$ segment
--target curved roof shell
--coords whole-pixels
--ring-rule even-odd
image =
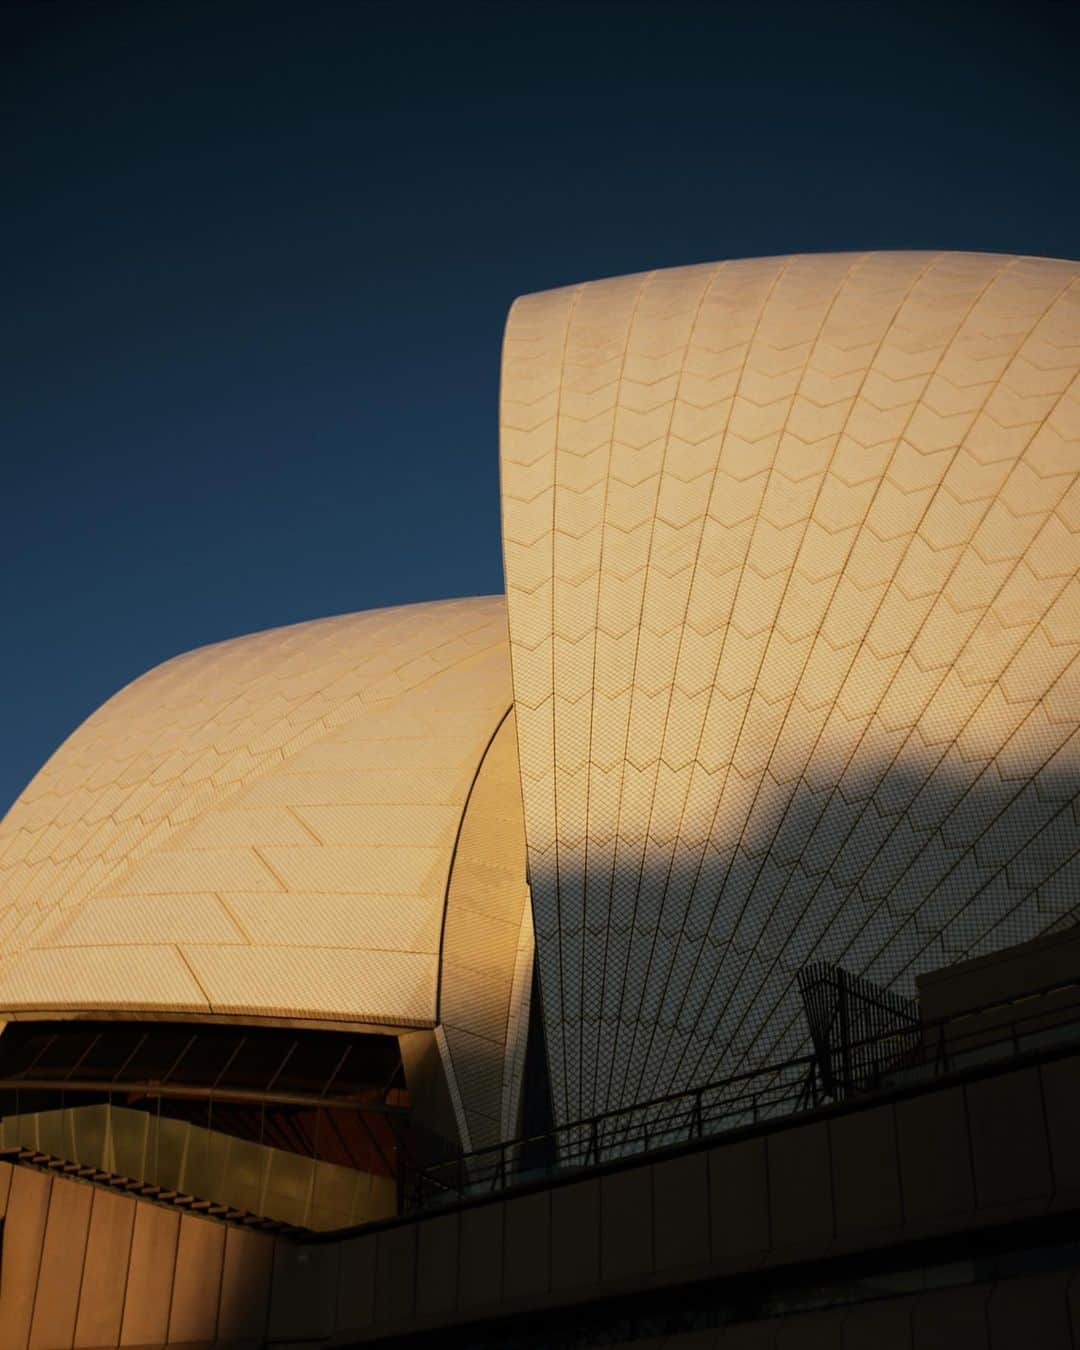
[[[796,1051],[804,1040],[795,973],[809,959],[835,960],[884,984],[911,990],[917,972],[1029,937],[1066,918],[1080,897],[1077,802],[1080,701],[1080,264],[1039,259],[964,254],[874,253],[746,260],[624,277],[521,298],[510,313],[504,349],[501,420],[503,529],[515,695],[536,937],[557,1115],[569,1120]]]
[[[438,1021],[443,922],[456,841],[480,764],[511,704],[503,599],[483,598],[403,607],[306,623],[219,644],[170,660],[126,687],[87,720],[49,760],[0,825],[0,1009],[9,1016],[162,1013],[404,1028],[431,1027]],[[524,895],[523,854],[516,883],[516,923],[520,928]],[[515,928],[505,977],[512,982],[518,932]]]

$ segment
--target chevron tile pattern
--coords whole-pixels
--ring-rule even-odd
[[[436,1019],[443,914],[455,843],[473,778],[511,702],[504,604],[500,597],[402,607],[297,625],[195,651],[154,669],[106,703],[52,756],[0,825],[0,1008],[6,1012],[96,1010],[195,1012],[406,1028],[432,1025]],[[457,994],[454,974],[444,979],[443,997],[457,998],[457,1019],[467,1033],[485,1013]],[[508,982],[513,979],[517,931],[501,969],[505,942],[486,958]],[[470,904],[470,883],[459,881],[460,905]],[[503,1070],[501,1045],[492,1075]]]
[[[504,345],[501,418],[503,529],[515,701],[535,929],[557,1117],[566,1121],[796,1052],[805,1044],[795,974],[806,960],[824,958],[911,993],[916,973],[1033,936],[1067,919],[1080,902],[1080,264],[990,255],[874,253],[739,261],[619,278],[526,297],[512,308]]]

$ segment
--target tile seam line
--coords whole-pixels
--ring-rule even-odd
[[[790,254],[775,260],[782,264],[776,270],[758,312],[752,332],[746,344],[723,428],[723,439],[717,455],[710,492],[710,501],[715,487],[716,477],[719,470],[719,458],[730,430],[731,419],[745,380],[754,346],[761,340],[763,325],[780,288],[791,273],[794,265],[800,261],[806,261],[810,255]],[[846,279],[858,261],[867,258],[866,251],[835,255],[823,255],[827,257],[844,257],[849,261],[841,279],[837,282],[826,312],[830,312]],[[746,551],[742,560],[739,577],[728,613],[730,617],[738,598],[746,568],[746,560],[755,536],[760,515],[759,510],[755,515]],[[762,501],[772,481],[775,465],[775,454],[765,473],[765,481],[762,488]],[[692,576],[696,574],[701,555],[701,541],[705,536],[704,517],[695,557]],[[625,994],[626,976],[624,970],[617,1015],[620,1027]],[[714,674],[702,724],[707,720],[712,701],[712,690],[716,687]],[[726,643],[727,626],[724,633],[716,660],[718,670]],[[614,1071],[614,1055],[608,1081],[608,1097],[610,1097],[611,1076]],[[631,1031],[631,1050],[635,1034]],[[629,948],[628,944],[627,968],[629,964]],[[693,896],[693,886],[689,894]],[[634,914],[636,919],[636,902]]]
[[[634,695],[641,645],[641,632],[649,586],[649,571],[653,556],[658,510],[674,423],[687,364],[704,308],[713,293],[719,278],[730,265],[730,259],[712,265],[694,307],[684,342],[671,350],[680,352],[680,363],[665,425],[660,464],[656,477],[655,493],[646,558],[641,571],[641,599],[638,608],[637,635],[634,646],[634,659],[630,678],[626,728],[623,744],[618,802],[613,834],[612,867],[608,885],[608,916],[607,929],[610,933],[613,904],[615,874],[617,867],[619,832],[622,820],[623,793],[634,704]],[[588,827],[593,761],[592,753],[596,695],[597,635],[601,631],[599,593],[602,582],[603,553],[601,552],[598,580],[597,619],[594,631],[590,715],[590,736],[586,762],[589,766],[586,796],[584,869],[583,926],[587,934],[589,832]],[[595,1052],[592,1081],[591,1108],[595,1109],[596,1089],[600,1071],[599,1065],[603,1008],[607,982],[607,961],[608,943],[604,942],[595,1036]],[[580,1032],[579,1064],[583,1061],[584,1039],[585,939],[583,933],[582,948],[582,1014]],[[624,365],[616,385],[615,408],[617,417],[623,370],[632,345],[633,331],[631,327],[624,349]],[[636,920],[637,897],[640,893],[646,843],[643,842],[634,907],[630,922],[632,928]],[[610,1094],[610,1073],[604,1099]],[[652,799],[650,799],[649,820],[652,814]],[[700,478],[709,472],[704,469]]]
[[[1011,478],[1017,467],[1018,467],[1023,463],[1024,459],[1027,454],[1036,435],[1041,426],[1045,424],[1046,418],[1044,418],[1036,428],[1031,432],[1027,442],[1026,442],[1023,450],[1019,453],[1013,466],[1010,470],[1007,478]],[[1011,580],[1018,570],[1024,563],[1024,559],[1026,555],[1027,550],[1025,550],[1025,554],[1016,559],[1011,567],[1007,576],[1000,586],[996,589],[994,598],[996,599],[1007,584],[1009,580]],[[1054,510],[1050,510],[1045,513],[1045,518],[1043,522],[1039,527],[1039,529],[1036,534],[1036,538],[1045,529],[1050,519],[1054,514]],[[1066,390],[1055,400],[1055,409],[1059,406],[1066,395],[1076,382],[1074,379],[1070,384]],[[925,627],[926,619],[924,619],[920,624],[915,636],[915,638],[909,646],[908,650],[910,650],[910,647],[914,645],[914,642],[918,637]],[[923,512],[920,518],[920,523],[925,517],[930,508],[933,504],[935,498],[931,498],[931,500],[928,504],[927,510]],[[860,641],[859,646],[860,650],[864,647],[870,646],[865,640],[865,632],[863,637]],[[865,731],[864,734],[860,736],[859,740],[853,753],[857,753],[859,747],[862,743],[865,735]],[[956,568],[955,564],[949,571],[948,577],[946,578],[946,582],[955,574]],[[986,511],[985,510],[980,518],[980,523],[985,520],[989,512],[989,506]],[[874,712],[876,712],[880,707],[884,697],[884,695],[880,698],[875,706]],[[874,614],[875,619],[880,612],[881,606],[882,605],[878,605],[875,609]],[[901,564],[905,558],[906,559],[909,550],[905,546],[905,551],[902,559],[901,560]],[[832,797],[838,789],[834,786],[830,795],[830,802]],[[978,415],[977,411],[972,420],[972,425],[974,425],[974,422]],[[860,878],[866,874],[866,868],[864,868],[862,873],[860,873]],[[957,447],[957,456],[962,448],[962,445]],[[971,720],[972,719],[968,718],[964,725],[966,727]],[[1021,349],[1023,344],[1020,345],[1022,346],[1017,348],[1017,353],[1014,353],[1014,357]],[[972,531],[972,537],[973,539],[978,527],[976,527],[976,531]],[[905,740],[905,745],[910,739],[910,734]],[[990,605],[988,605],[985,612],[989,612]],[[985,697],[980,703],[980,707],[985,701]],[[979,623],[982,623],[982,618],[980,618]],[[1015,359],[1010,357],[1010,365],[1012,359]],[[965,648],[967,647],[968,643],[965,643]],[[847,837],[850,837],[845,835],[845,843]],[[1002,273],[998,275],[1004,274],[1004,268]],[[1012,662],[1012,659],[1010,659],[1010,666]],[[956,455],[953,461],[951,462],[955,462]],[[1075,482],[1075,473],[1073,476]],[[868,649],[873,650],[873,648],[871,647]],[[914,533],[911,537],[914,538]],[[850,758],[848,763],[851,763]],[[994,499],[996,501],[996,494]],[[1027,640],[1025,637],[1025,644]],[[1034,332],[1034,329],[1030,330]],[[877,855],[875,852],[875,858]],[[1025,337],[1025,342],[1027,339]],[[1059,502],[1061,500],[1059,497]],[[870,621],[873,622],[873,619]],[[907,654],[905,651],[905,655]],[[818,739],[820,740],[820,736]],[[1050,414],[1046,415],[1049,416]]]
[[[571,325],[568,325],[560,377],[556,422],[552,516],[552,679],[553,750],[552,761],[555,810],[554,827],[559,923],[558,947],[562,988],[559,1031],[563,1047],[562,1063],[563,1095],[566,1100],[571,1089],[568,1077],[565,959],[566,930],[562,922],[561,890],[562,886],[559,847],[558,783],[559,779],[556,676],[555,667],[557,581],[555,563],[555,545],[559,534],[570,538],[558,526],[558,471],[560,463],[559,436]],[[611,432],[607,440],[607,471],[604,476],[604,489],[598,517],[599,555],[595,574],[597,585],[596,612],[598,618],[605,537],[605,525],[611,478],[610,468],[616,442],[615,429],[618,416],[619,395],[625,375],[627,352],[643,296],[657,270],[611,279],[615,284],[637,278],[638,283],[619,353],[619,370],[614,380],[603,387],[613,389],[611,408]],[[580,975],[582,982],[578,989],[578,1076],[573,1088],[580,1109],[581,1091],[580,1067],[583,1032],[581,1009],[584,972],[584,928]],[[592,775],[585,773],[585,794],[584,866],[587,871],[588,832],[587,827]],[[594,704],[589,702],[589,743],[591,748]],[[593,673],[595,681],[596,628],[594,624],[593,641]],[[585,884],[582,880],[582,915],[584,920]],[[598,283],[586,283],[582,288],[582,295]]]
[[[559,880],[560,870],[557,753],[557,733],[555,711],[555,571],[560,415],[562,410],[564,381],[571,334],[575,315],[586,288],[582,283],[572,293],[566,316],[560,357],[551,448],[552,505],[551,510],[551,591],[549,625],[551,640],[550,684],[551,692],[552,833],[556,919],[559,933],[562,933],[562,904]],[[565,983],[561,939],[556,945],[558,961],[559,1025],[559,1039],[562,1044],[564,1065],[566,1060],[566,1046],[563,1010],[565,1003]],[[536,957],[542,1004],[548,1001],[543,989],[543,970],[545,963],[538,943]],[[569,1106],[564,1073],[559,1089],[565,1108]],[[551,1045],[547,1043],[547,1054],[550,1065]],[[528,840],[528,814],[526,810],[526,836]],[[504,571],[506,566],[504,542]]]
[[[1060,873],[1066,870],[1080,855],[1080,849],[1078,849],[1069,856],[1063,860],[1051,871],[1047,874],[1039,884],[1038,890],[1045,885]],[[987,931],[983,936],[984,938],[996,928],[1007,921],[1018,907],[1031,898],[1031,892],[1021,897],[1013,907],[1002,915]],[[1071,808],[1075,816],[1080,805],[1080,792],[1077,795],[1064,803],[1064,808]],[[1064,814],[1064,810],[1058,810],[1044,824],[1037,833],[1041,833],[1041,829],[1053,825],[1056,820]],[[1006,868],[1013,863],[1022,851],[1032,840],[1028,840],[1026,845],[1013,856],[1005,866]],[[1049,926],[1043,933],[1049,933],[1054,930]],[[1058,922],[1062,916],[1058,915],[1053,922]],[[1067,914],[1074,911],[1070,910]]]
[[[943,354],[952,349],[958,336],[970,319],[987,293],[1000,276],[1008,272],[1015,262],[1015,258],[1006,263],[1004,267],[999,267],[988,276],[968,303],[962,314],[958,318],[945,346]],[[916,402],[912,407],[905,419],[903,426],[895,438],[893,454],[895,450],[903,441],[918,405]],[[702,852],[702,858],[695,881],[695,890],[697,883],[697,876],[700,876],[700,868],[703,864],[705,855],[716,826],[718,807],[713,811],[705,846]],[[939,356],[934,367],[934,371],[925,380],[922,386],[924,390],[940,366],[943,356]],[[720,897],[713,908],[708,927],[711,929],[716,917]],[[723,964],[723,958],[709,985],[709,992],[714,987],[720,970]],[[786,883],[779,895],[774,902],[773,911],[780,902],[787,891]],[[686,1053],[685,1049],[679,1058],[679,1068]],[[945,254],[941,256],[947,261],[951,261],[951,255]],[[685,995],[679,1009],[680,1013],[686,1002]],[[907,555],[910,545],[906,545],[903,557]],[[819,815],[817,824],[824,816],[824,809]],[[698,1062],[705,1051],[699,1053]],[[820,735],[815,741],[815,746],[820,740]],[[880,603],[875,612],[880,611]],[[693,968],[697,969],[697,960]],[[860,650],[863,643],[860,639]]]
[[[870,263],[874,257],[873,253],[866,252],[856,255],[849,255],[852,259],[851,264],[838,283],[810,343],[810,350],[800,370],[798,382],[785,411],[784,420],[779,433],[777,443],[777,452],[770,464],[767,480],[762,493],[761,502],[763,503],[771,485],[782,438],[790,422],[791,414],[800,391],[804,384],[810,361],[822,342],[824,331],[832,316],[848,283],[857,272]],[[752,692],[739,723],[739,731],[733,744],[731,761],[724,771],[724,776],[716,796],[716,803],[709,832],[711,836],[730,775],[730,771],[747,723],[752,697]],[[739,580],[732,603],[733,614],[747,570],[747,563],[762,515],[760,509],[755,516],[750,538],[740,571]],[[755,673],[755,682],[760,674],[771,641],[767,637],[764,651]],[[714,680],[710,688],[705,718],[702,723],[703,729],[712,706],[712,696],[716,686]],[[815,492],[814,503],[815,508],[820,497],[828,469],[822,475]],[[716,668],[718,673],[723,656],[728,628],[726,627]],[[831,449],[828,464],[834,463],[839,444],[839,436]],[[788,571],[781,599],[781,604],[789,589],[792,571]],[[804,539],[811,520],[813,511],[813,506],[805,524],[800,539]],[[935,261],[932,257],[919,273],[919,277],[925,275]],[[730,865],[718,890],[718,897],[722,894],[730,869]],[[693,980],[693,975],[697,969],[697,961],[695,960],[692,973],[687,985],[688,990]],[[699,872],[695,876],[694,886],[691,890],[691,898],[697,887]],[[677,1068],[681,1066],[686,1051],[680,1056]],[[685,1003],[685,994],[679,1008],[680,1013]],[[709,986],[710,993],[715,981],[715,975]],[[718,969],[722,968],[722,958]],[[677,1024],[678,1014],[675,1019]]]
[[[599,550],[596,569],[596,595],[595,610],[597,622],[593,627],[592,656],[590,687],[594,689],[598,646],[597,631],[600,610],[608,508],[621,393],[625,382],[628,354],[644,297],[658,272],[653,269],[640,275],[620,352],[618,374],[612,383],[611,430],[608,442],[603,494],[598,515],[599,531]],[[581,956],[577,990],[577,1081],[574,1087],[579,1110],[582,1104],[583,1086],[581,1076],[584,1029],[585,916],[588,890],[587,884],[589,841],[588,823],[591,798],[592,774],[585,773],[585,790],[581,892],[582,924]],[[589,729],[585,764],[590,765],[594,726],[595,700],[595,695],[589,700]],[[562,1070],[565,1079],[567,1073],[566,1038],[566,1001],[564,992],[561,1021],[564,1050]],[[552,660],[553,717],[557,703],[555,675],[555,645],[553,640]],[[552,592],[553,616],[556,599],[556,579],[553,547]],[[566,934],[560,922],[560,960]],[[560,449],[556,433],[556,484]],[[556,780],[560,777],[557,753],[553,765]],[[560,391],[566,379],[565,354]],[[559,832],[559,817],[556,811],[556,838]],[[557,500],[552,509],[557,512]],[[604,951],[606,965],[607,942]]]
[[[793,262],[798,255],[780,255],[775,260],[778,264],[764,296],[758,308],[750,335],[743,347],[743,353],[721,433],[722,441],[727,436],[735,403],[743,384],[753,346],[758,339],[767,311],[776,291],[790,270]],[[700,559],[705,527],[703,517],[702,528],[699,534],[690,578],[695,576]],[[715,490],[720,458],[718,453],[712,472],[709,495],[710,503]],[[621,1014],[622,999],[620,995],[619,1010]],[[607,1093],[610,1095],[610,1073]]]
[[[977,889],[949,921],[950,925],[967,910],[999,876],[1004,874],[1040,835],[1049,828],[1080,800],[1080,795],[1066,799],[1038,827]],[[892,941],[910,925],[919,933],[919,917],[928,899],[943,883],[955,868],[955,864],[936,882],[932,891],[900,924],[890,937],[877,949],[868,963],[868,967],[884,955]],[[1022,795],[1025,785],[1001,809],[986,828],[962,851],[961,858],[974,854],[997,820],[1011,809]],[[983,938],[1010,918],[1032,896],[1030,891],[1021,895],[1019,899],[987,928]],[[899,969],[893,980],[897,980],[942,936],[939,931],[922,945]],[[1068,866],[1080,853],[1079,849],[1056,865],[1039,883],[1039,889]],[[780,1032],[782,1038],[799,1019],[797,1013]],[[864,929],[860,930],[849,942],[845,952],[852,946]],[[1074,731],[1068,741],[1078,740],[1078,732]],[[773,1004],[773,1011],[780,1006],[781,999]],[[887,897],[880,904],[887,904]],[[745,1062],[745,1054],[739,1062]]]
[[[942,254],[930,254],[908,283],[901,297],[895,304],[890,317],[884,326],[865,367],[857,389],[852,396],[841,428],[837,435],[827,462],[821,473],[813,501],[807,513],[805,525],[800,538],[799,548],[796,554],[796,560],[801,551],[822,495],[836,460],[842,438],[849,423],[852,412],[866,384],[875,361],[880,354],[885,342],[895,323],[897,317],[920,283],[941,259]],[[834,310],[848,286],[854,282],[864,268],[869,266],[876,260],[874,254],[862,254],[845,275],[832,304],[824,317],[801,371],[799,380],[786,413],[784,422],[779,432],[778,448],[789,426],[792,412],[803,388],[806,376],[814,356],[824,341],[824,334]],[[755,687],[767,660],[775,629],[775,625],[770,629],[755,675]],[[745,834],[750,815],[760,793],[762,777],[759,781],[738,838],[740,843]],[[776,610],[777,619],[786,599],[792,578],[795,572],[794,559]],[[655,1040],[656,1028],[658,1024],[654,1022],[642,1064],[641,1073],[646,1066]],[[678,831],[676,837],[676,845],[672,850],[663,895],[666,898],[677,849]],[[737,751],[741,733],[749,716],[750,702],[749,700],[732,753],[732,762]],[[664,992],[660,1000],[660,1007],[663,1007],[670,981],[671,967],[665,982]],[[786,721],[786,712],[773,747],[774,751]],[[680,925],[679,942],[685,931],[685,911]],[[638,1023],[635,1023],[635,1031],[631,1049],[631,1057],[636,1040]],[[721,886],[721,891],[730,873],[730,863]],[[685,813],[680,813],[680,830]],[[809,660],[809,655],[803,664],[804,671]],[[655,949],[655,932],[652,948]],[[859,266],[860,261],[864,265],[862,270]],[[650,970],[652,957],[650,952]],[[638,1082],[640,1087],[640,1072]]]
[[[259,764],[251,775],[222,785],[214,784],[215,799],[190,820],[174,822],[168,817],[156,824],[167,824],[167,838],[173,839],[191,831],[199,819],[205,816],[208,811],[219,807],[255,782],[264,780],[292,757],[283,753],[281,747],[274,747],[269,751],[258,753],[267,755],[265,762]],[[492,619],[470,620],[461,632],[456,632],[451,636],[440,635],[440,639],[435,647],[427,647],[415,653],[389,673],[395,674],[417,660],[421,660],[447,646],[480,632],[491,626]],[[497,643],[470,652],[427,676],[416,684],[396,691],[384,702],[388,705],[395,703],[403,696],[411,693],[453,670],[472,657],[488,650]],[[344,722],[331,727],[326,725],[322,716],[313,718],[302,728],[298,729],[295,740],[301,738],[315,726],[322,725],[322,734],[297,749],[306,749],[309,745],[317,743],[358,719],[366,708],[378,706],[371,704],[358,709],[355,715]],[[71,885],[61,892],[50,911],[40,916],[31,932],[31,936],[53,920],[65,918],[64,912],[57,913],[74,890],[78,889],[78,879],[73,874]],[[110,867],[106,877],[91,888],[91,895],[120,876],[126,875],[140,859],[126,857],[118,860]],[[149,671],[137,676],[108,699],[103,707],[130,690],[160,667],[154,667]],[[146,783],[135,783],[108,815],[111,820],[116,820],[115,812],[131,799]],[[388,630],[393,633],[393,623],[385,621],[375,627],[374,636],[386,639]],[[224,640],[229,643],[242,644],[264,634],[257,634]],[[453,606],[457,600],[420,602],[421,606]],[[43,767],[43,771],[61,751],[71,738],[69,736],[56,750]],[[133,851],[139,849],[153,834],[152,826],[148,833],[133,846]],[[285,629],[327,622],[318,620],[302,621],[301,625],[285,625]],[[197,648],[191,653],[184,653],[169,660],[181,660],[192,656],[205,649]],[[313,694],[301,700],[293,711],[298,711],[311,699],[317,698],[317,694]],[[210,724],[213,718],[197,725],[194,730],[196,734]],[[208,779],[195,786],[196,791],[206,788],[212,780]],[[463,597],[467,600],[491,600],[499,597]],[[225,706],[230,708],[242,694],[235,694]],[[151,845],[143,856],[149,856],[159,846]],[[162,784],[162,793],[167,792],[169,784]],[[291,659],[296,653],[291,650],[285,659]],[[124,822],[116,821],[121,829],[125,828]],[[408,606],[385,608],[390,609],[410,608]],[[71,736],[76,735],[81,728],[77,727]],[[27,887],[31,884],[32,878],[27,878]],[[369,611],[377,615],[384,611]],[[102,710],[97,709],[91,717]],[[272,633],[282,630],[267,630]],[[127,763],[126,759],[116,763]],[[223,644],[209,644],[213,647]],[[349,701],[344,699],[341,706]],[[350,616],[331,616],[336,617],[354,617]],[[375,677],[383,679],[385,675]],[[76,899],[75,904],[82,903]],[[90,898],[84,895],[83,900]]]
[[[877,358],[889,336],[895,330],[897,317],[902,313],[905,306],[910,300],[920,284],[947,255],[942,252],[931,256],[926,265],[917,275],[894,310],[889,322],[877,344],[863,375],[859,388],[854,396],[854,400],[857,400],[866,383],[873,369],[873,363]],[[781,724],[769,753],[769,758],[763,771],[762,776],[755,791],[751,806],[751,812],[760,795],[761,785],[773,760],[776,747],[788,722],[788,718],[795,698],[794,693],[791,700],[787,705]],[[860,529],[865,525],[866,518],[874,503],[877,499],[882,485],[885,481],[888,464],[892,463],[903,440],[903,432],[895,440],[886,468],[880,477],[865,511],[859,523]],[[834,605],[840,578],[845,574],[847,564],[854,550],[859,535],[854,539],[846,554],[843,565],[835,575],[837,584],[833,587],[828,604],[825,611],[826,616],[831,611]],[[768,854],[763,851],[762,860],[755,874],[755,878],[744,903],[743,913],[751,900],[759,879],[764,869]],[[779,836],[784,823],[787,819],[791,801],[794,796],[793,792],[787,803],[772,836],[773,844]],[[822,730],[818,733],[810,750],[810,754],[807,758],[807,763],[821,741],[824,731],[824,723]],[[802,666],[799,679],[808,666],[815,648],[816,643],[811,646],[810,651]],[[745,836],[749,818],[749,812],[739,836],[740,843]],[[847,670],[849,674],[856,658],[854,656]],[[850,418],[851,409],[850,408],[844,426],[848,425]],[[815,499],[815,506],[820,497],[820,489]],[[741,1017],[736,1029],[741,1026],[744,1019]],[[835,458],[835,453],[830,459],[830,468]],[[929,375],[924,382],[923,389],[931,377]],[[746,970],[748,963],[744,961],[742,970]],[[725,881],[730,872],[730,863],[728,871],[725,875]],[[905,431],[910,419],[910,418],[905,421]],[[763,978],[768,976],[768,970],[763,973]],[[823,475],[822,488],[826,479]],[[771,915],[775,906],[769,911]],[[866,643],[861,643],[859,649]],[[844,434],[842,429],[839,435]],[[759,670],[764,662],[764,657]]]
[[[1039,429],[1045,424],[1052,412],[1058,408],[1072,389],[1078,383],[1075,377],[1067,387],[1058,397],[1055,401],[1053,408],[1031,433],[1023,449],[1017,457],[1013,465],[1008,474],[1007,479],[1012,477],[1018,467],[1023,464],[1025,457],[1030,449]],[[954,738],[952,744],[954,744],[964,732],[978,714],[985,706],[993,690],[999,687],[1000,680],[995,680],[984,692],[983,696],[972,712],[968,717]],[[1051,683],[1049,687],[1040,698],[1039,702],[1031,709],[1027,713],[1018,725],[1006,740],[1005,745],[1007,745],[1018,732],[1021,727],[1027,724],[1028,719],[1036,713],[1041,705],[1042,698],[1061,681],[1068,672],[1070,667],[1066,667]],[[854,890],[862,881],[867,875],[877,858],[887,845],[888,841],[892,839],[896,832],[895,826],[875,851],[872,857],[863,868],[859,875],[852,884],[851,889]],[[863,809],[856,818],[854,823],[847,832],[841,845],[841,850],[859,827],[861,823],[865,818],[870,805],[876,797],[876,791],[867,797]],[[994,596],[995,600],[1002,592],[1023,565],[1026,557],[1027,549],[1026,552],[1016,559],[1010,568],[1007,575],[995,592]],[[900,880],[910,872],[913,863],[909,862],[897,882],[875,907],[874,912],[875,917],[883,907],[887,906],[892,895],[895,891]],[[1029,634],[1025,638],[1011,658],[1005,669],[1007,671],[1026,646],[1031,637],[1039,629],[1039,624],[1033,624]],[[916,727],[912,727],[901,746],[899,747],[890,764],[890,767],[898,761],[900,755],[903,751],[911,742],[912,738],[916,731]],[[869,926],[870,920],[866,920],[862,924],[856,934],[849,939],[843,950],[843,955],[847,953],[861,934],[866,931]],[[977,634],[985,617],[990,611],[990,605],[988,604],[983,614],[978,621],[967,641],[965,642],[963,651],[967,649],[971,641]],[[1055,509],[1050,509],[1045,514],[1045,519],[1031,542],[1034,544],[1035,540],[1040,536],[1055,514]],[[932,780],[934,775],[949,753],[947,748],[944,753],[940,756],[937,763],[934,768],[924,781],[920,790],[928,783]],[[865,738],[866,727],[860,736],[852,755],[845,766],[845,771],[848,766],[854,759]],[[912,642],[909,646],[909,650],[925,627],[930,615],[933,611],[932,608],[928,610],[927,615],[921,623]],[[978,781],[984,776],[981,772],[964,793],[960,800],[961,802],[968,798]],[[867,728],[871,724],[876,713],[888,692],[887,688],[886,691],[878,701],[873,712],[867,722]],[[872,959],[871,964],[879,958],[886,950],[891,939],[889,939],[879,948]],[[830,793],[826,807],[826,811],[829,805],[833,801],[838,790],[838,786],[835,786]],[[1022,786],[1019,791],[1002,810],[998,815],[1004,814],[1004,812],[1012,802],[1017,799],[1023,790]],[[819,882],[807,904],[811,903],[821,889],[822,882]],[[962,553],[958,558],[957,562],[950,570],[949,575],[950,579],[955,572],[963,555]],[[1059,598],[1069,583],[1069,579],[1067,578],[1058,592],[1056,599]],[[970,852],[974,852],[974,841],[969,847],[964,850],[961,856],[965,856]],[[988,506],[986,510],[980,518],[980,523],[988,517],[991,507]],[[824,932],[815,943],[811,951],[812,953],[816,949],[825,935]],[[935,688],[935,692],[943,685],[947,676],[946,674]],[[897,824],[908,816],[906,809],[903,816],[897,818]],[[1010,358],[1010,366],[1017,353],[1022,349],[1023,342],[1014,354],[1014,358]],[[948,876],[955,870],[955,863],[945,875]],[[934,884],[934,891],[940,886],[942,878]],[[1030,337],[1035,330],[1034,326],[1024,341],[1025,343]],[[824,818],[825,810],[818,816],[818,823]],[[905,920],[904,924],[900,925],[902,930],[910,920]],[[985,887],[980,887],[976,894],[980,894]],[[791,1026],[793,1022],[789,1021],[785,1030]],[[1073,474],[1073,482],[1075,483],[1077,475]],[[899,933],[900,929],[892,935],[894,937]],[[920,953],[926,949],[925,947],[920,949]],[[920,519],[925,518],[925,511]],[[1069,738],[1061,744],[1068,743]],[[902,968],[907,970],[907,964]],[[984,832],[980,832],[980,839],[981,837]],[[866,645],[864,641],[860,646]],[[785,884],[785,893],[787,888],[787,884]],[[880,607],[875,612],[875,616],[880,608]],[[1052,305],[1044,313],[1049,311]],[[836,856],[839,857],[839,850]],[[1017,855],[1022,852],[1022,848]],[[927,511],[930,509],[928,504]],[[791,981],[788,986],[790,989]],[[905,549],[905,558],[907,552]],[[931,504],[934,500],[932,497]],[[1061,294],[1065,294],[1064,290]],[[1062,497],[1066,494],[1062,493]],[[995,816],[995,820],[999,817]],[[740,1063],[744,1061],[740,1059]],[[956,807],[952,809],[955,811]]]
[[[742,387],[751,349],[759,334],[765,314],[777,288],[789,271],[796,255],[782,255],[775,259],[777,266],[770,284],[758,310],[751,335],[746,344],[728,409],[725,418],[723,435],[726,436],[735,402]],[[611,1092],[611,1084],[620,1033],[622,1006],[625,993],[626,971],[629,962],[632,929],[628,939],[617,1009],[613,1014],[614,1037],[607,1081],[604,1094],[604,1102],[609,1103]],[[606,964],[607,944],[605,944],[605,972],[602,985],[601,1004],[601,1025],[603,1021],[603,995],[606,990]],[[613,894],[617,849],[613,853],[612,872],[609,888]],[[625,776],[625,772],[620,779],[620,804]],[[715,490],[716,470],[714,470],[710,493]],[[609,932],[612,906],[609,895]],[[694,567],[696,571],[697,557],[696,553]]]

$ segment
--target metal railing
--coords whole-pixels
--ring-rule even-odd
[[[834,1067],[813,1053],[758,1067],[711,1083],[597,1114],[546,1132],[455,1155],[432,1165],[413,1169],[402,1179],[401,1202],[406,1213],[459,1202],[551,1176],[586,1170],[627,1157],[659,1151],[877,1091],[921,1082],[985,1062],[1005,1060],[1024,1053],[1080,1040],[1080,984],[1057,984],[1006,1002],[998,1002],[934,1021],[887,1029],[849,1042],[850,1057],[862,1074],[857,1080],[838,1081]],[[1036,1001],[1054,995],[1051,1005]]]

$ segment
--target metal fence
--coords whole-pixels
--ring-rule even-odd
[[[918,1003],[827,961],[810,963],[799,972],[798,983],[813,1046],[813,1057],[823,1093],[838,1098],[866,1087],[907,1062],[922,1037]]]
[[[1007,1003],[989,1005],[954,1017],[923,1023],[912,1021],[908,1007],[889,1007],[879,1021],[859,1012],[845,1018],[843,1037],[823,1035],[811,1054],[760,1067],[718,1081],[589,1117],[538,1135],[523,1137],[455,1156],[426,1167],[412,1169],[402,1180],[401,1202],[406,1212],[426,1209],[492,1193],[553,1175],[582,1171],[610,1162],[720,1135],[746,1126],[811,1110],[823,1104],[934,1078],[958,1069],[1080,1039],[1080,985],[1056,985]],[[846,996],[849,1015],[861,991],[818,990],[826,1026],[840,1027],[840,1003]]]

